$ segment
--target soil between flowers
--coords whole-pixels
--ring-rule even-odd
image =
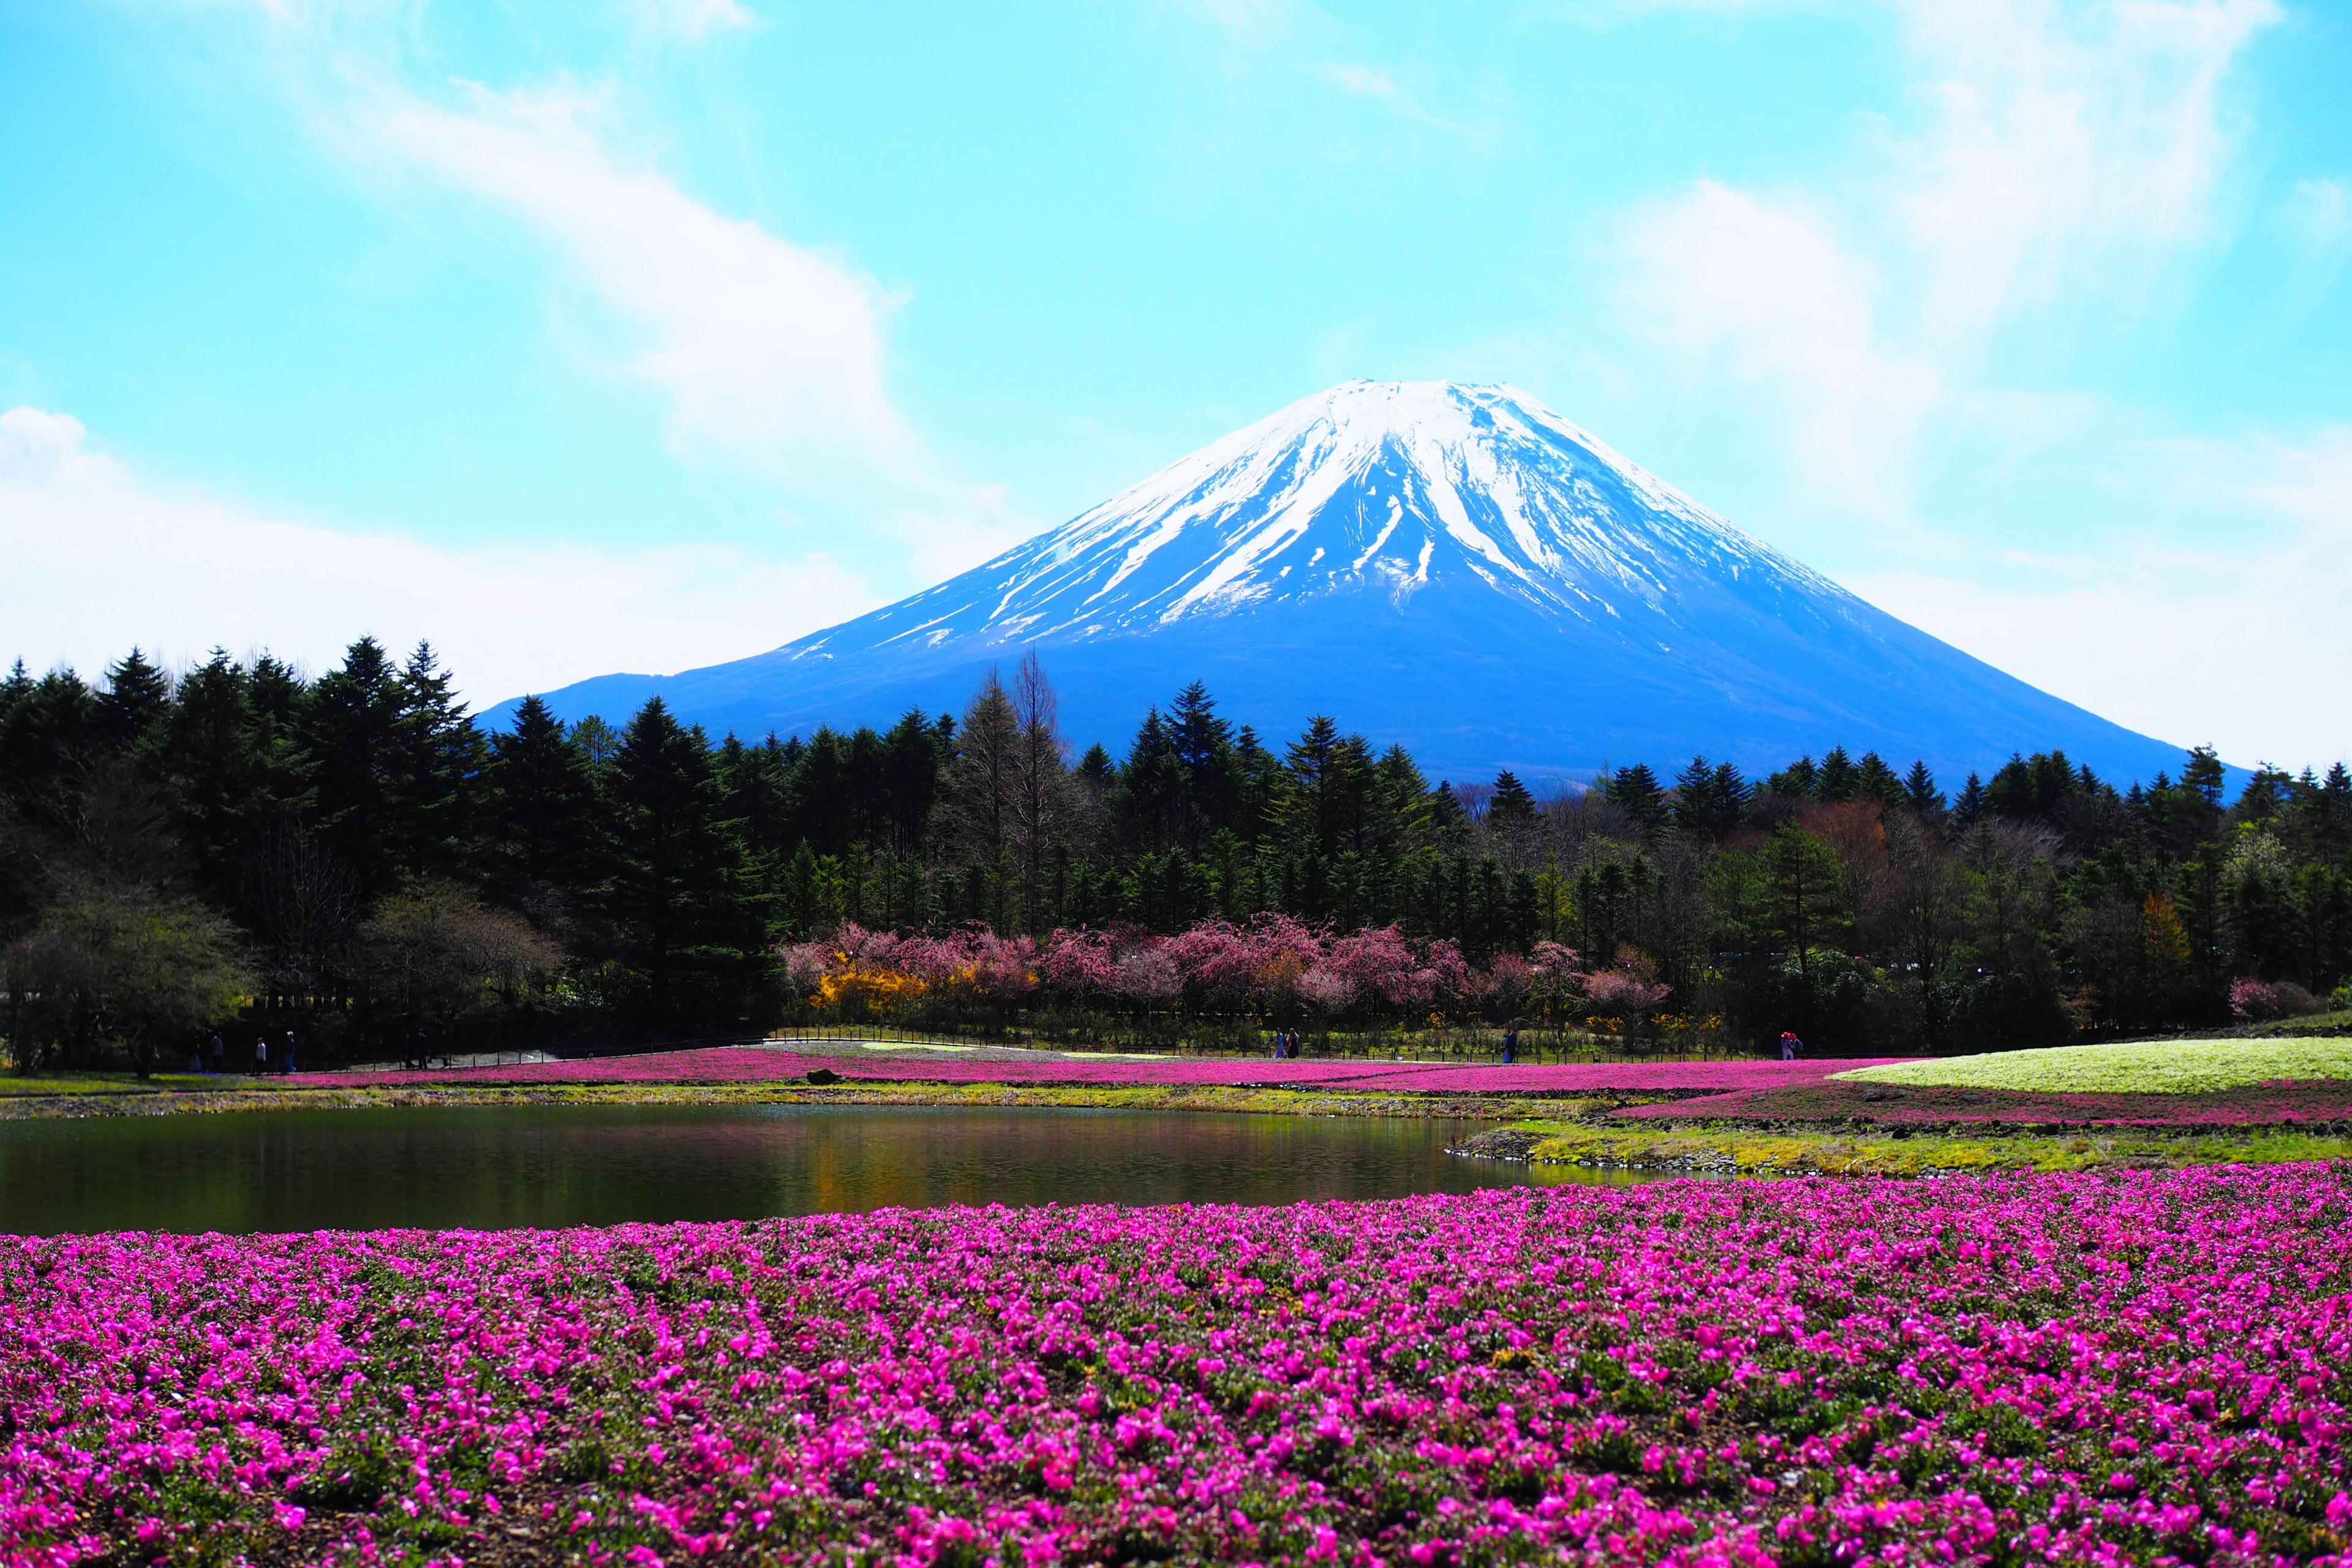
[[[572,1231],[0,1239],[0,1531],[14,1562],[779,1560],[1734,1563],[1896,1561],[2341,1562],[2352,1520],[2345,1466],[2352,1324],[2352,1163],[2263,1169],[1773,1184],[1695,1183],[1254,1208],[955,1210]]]

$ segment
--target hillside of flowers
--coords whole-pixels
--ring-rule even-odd
[[[0,1242],[0,1535],[16,1563],[807,1560],[872,1554],[909,1562],[1591,1563],[2342,1563],[2352,1524],[2346,1443],[2352,1431],[2352,1169],[2309,1166],[1908,1183],[1678,1184],[1270,1208],[954,1210],[562,1232],[79,1237]]]
[[[1141,929],[1056,929],[1041,937],[1000,934],[977,923],[942,934],[873,931],[845,921],[827,938],[786,945],[781,972],[805,1020],[884,1021],[953,1030],[994,1030],[1018,1022],[1042,1038],[1060,1035],[1090,1044],[1255,1046],[1268,1021],[1365,1043],[1464,1020],[1519,1021],[1547,1030],[1641,1036],[1670,1048],[1701,1048],[1721,1032],[1722,1020],[1664,1011],[1671,988],[1655,981],[1654,965],[1629,948],[1616,964],[1587,964],[1574,949],[1540,940],[1525,955],[1500,950],[1475,966],[1450,939],[1412,940],[1397,925],[1343,932],[1276,913],[1240,922],[1209,919],[1164,936]]]

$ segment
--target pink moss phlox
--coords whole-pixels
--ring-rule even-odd
[[[927,1055],[820,1057],[746,1046],[479,1068],[304,1074],[293,1083],[314,1088],[445,1084],[480,1087],[568,1084],[761,1083],[802,1079],[814,1068],[826,1068],[846,1078],[881,1081],[1170,1087],[1281,1085],[1372,1092],[1572,1094],[1606,1092],[1702,1094],[1816,1083],[1827,1075],[1881,1060],[1681,1062],[1565,1064],[1434,1063],[1375,1059],[1150,1058],[986,1060]]]
[[[2345,1445],[2352,1431],[2352,1171],[2309,1165],[1900,1183],[1676,1184],[1259,1208],[999,1208],[542,1232],[0,1239],[0,1538],[9,1563],[142,1562],[194,1541],[212,1561],[564,1556],[598,1563],[812,1560],[1673,1563],[2342,1563],[2352,1520]]]

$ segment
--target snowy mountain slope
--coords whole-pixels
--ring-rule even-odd
[[[1066,729],[1076,742],[1122,742],[1147,709],[1194,678],[1205,680],[1231,716],[1285,736],[1317,711],[1412,749],[1434,775],[1482,779],[1507,766],[1538,777],[1586,773],[1604,761],[1675,763],[1698,752],[1759,768],[1841,743],[1954,774],[2053,744],[2119,777],[2147,777],[2179,752],[2034,689],[1903,624],[1715,516],[1526,395],[1508,387],[1353,382],[1303,400],[1169,467],[1068,522],[913,597],[754,658],[670,677],[606,676],[549,696],[559,713],[620,721],[654,690],[706,726],[752,734],[887,721],[909,706],[958,710],[984,668],[1037,648],[1063,697]]]

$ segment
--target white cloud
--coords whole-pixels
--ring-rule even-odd
[[[1902,178],[1892,193],[1926,279],[1916,326],[1923,335],[1961,346],[2008,312],[2095,290],[2105,307],[2137,305],[2183,249],[2210,238],[2215,194],[2237,140],[2221,86],[2249,39],[2280,16],[2272,0],[2140,0],[2075,7],[2042,0],[1916,0],[1901,6],[1923,77],[1913,93],[1929,106],[1929,124],[1894,150]]]
[[[69,416],[22,405],[0,414],[0,544],[11,566],[0,578],[1,659],[22,656],[36,668],[61,660],[92,675],[134,642],[171,661],[198,658],[217,643],[239,653],[258,647],[324,668],[362,631],[398,647],[426,637],[441,650],[472,700],[482,704],[615,668],[663,672],[742,657],[870,607],[876,599],[864,584],[826,559],[759,560],[739,551],[700,545],[623,552],[519,543],[454,552],[391,533],[352,533],[262,516],[218,499],[156,487],[88,445],[83,426]]]
[[[2237,139],[2221,87],[2248,40],[2279,14],[2270,0],[2137,0],[2073,8],[2045,0],[1893,0],[1916,71],[1908,95],[1921,110],[1911,130],[1880,124],[1848,180],[1822,190],[1759,194],[1706,182],[1633,214],[1624,235],[1625,296],[1638,323],[1695,368],[1726,365],[1763,392],[1770,417],[1787,426],[1807,493],[1878,520],[1906,512],[1918,433],[1937,416],[1960,419],[2006,400],[1969,385],[1995,331],[2032,311],[2135,312],[2147,308],[2163,280],[2210,235],[2218,190]]]
[[[2352,663],[2352,429],[2335,429],[2306,446],[2175,444],[2169,449],[2146,448],[2147,488],[2236,521],[2223,544],[2189,550],[2141,543],[2100,557],[2006,561],[1981,582],[1912,571],[1847,574],[1847,584],[1894,614],[2023,679],[2129,727],[2184,744],[2212,743],[2231,762],[2320,766],[2352,755],[2352,689],[2339,677]]]
[[[502,93],[475,87],[462,111],[388,88],[367,95],[351,111],[352,128],[369,146],[495,204],[538,229],[639,342],[624,367],[666,395],[674,447],[792,483],[838,480],[842,465],[873,467],[877,477],[903,482],[923,459],[887,396],[883,373],[882,293],[873,281],[835,257],[778,238],[755,224],[723,217],[649,169],[629,167],[598,139],[604,95],[568,89]]]
[[[2128,726],[2185,744],[2211,742],[2231,761],[2321,764],[2352,753],[2352,689],[2333,676],[2352,661],[2352,431],[2332,430],[2301,444],[2253,437],[2236,444],[2168,437],[2152,413],[2063,387],[2004,387],[1989,369],[2007,334],[2075,331],[2084,321],[2129,328],[2161,309],[2221,230],[2240,131],[2226,88],[2249,42],[2281,15],[2271,0],[1890,0],[1914,70],[1902,113],[1868,124],[1844,175],[1808,188],[1751,193],[1705,181],[1633,215],[1622,235],[1626,298],[1638,331],[1696,371],[1728,371],[1766,422],[1787,431],[1797,509],[1843,510],[1871,521],[1822,563],[1873,602],[2004,669]],[[2029,554],[1978,528],[1936,520],[1962,493],[1990,517],[2012,495],[2041,517],[2073,497],[2078,512],[2056,553]],[[2283,213],[2322,267],[2352,255],[2352,204],[2342,182],[2305,179]],[[1920,474],[1934,473],[1941,500],[1928,503]]]
[[[2292,230],[2308,253],[2322,268],[2330,269],[2352,257],[2352,183],[2335,178],[2306,178],[2298,181],[2292,189],[2283,209]]]
[[[674,36],[690,42],[698,41],[711,33],[750,27],[755,19],[752,14],[736,0],[624,0],[625,10],[643,31]]]
[[[1913,431],[1937,395],[1937,377],[1928,366],[1886,357],[1876,340],[1878,279],[1871,264],[1852,255],[1811,216],[1705,180],[1685,196],[1640,214],[1628,233],[1625,251],[1635,271],[1626,299],[1640,329],[1699,363],[1721,363],[1744,381],[1765,387],[1778,404],[1774,416],[1791,426],[1806,486],[1877,514],[1900,509]]]

